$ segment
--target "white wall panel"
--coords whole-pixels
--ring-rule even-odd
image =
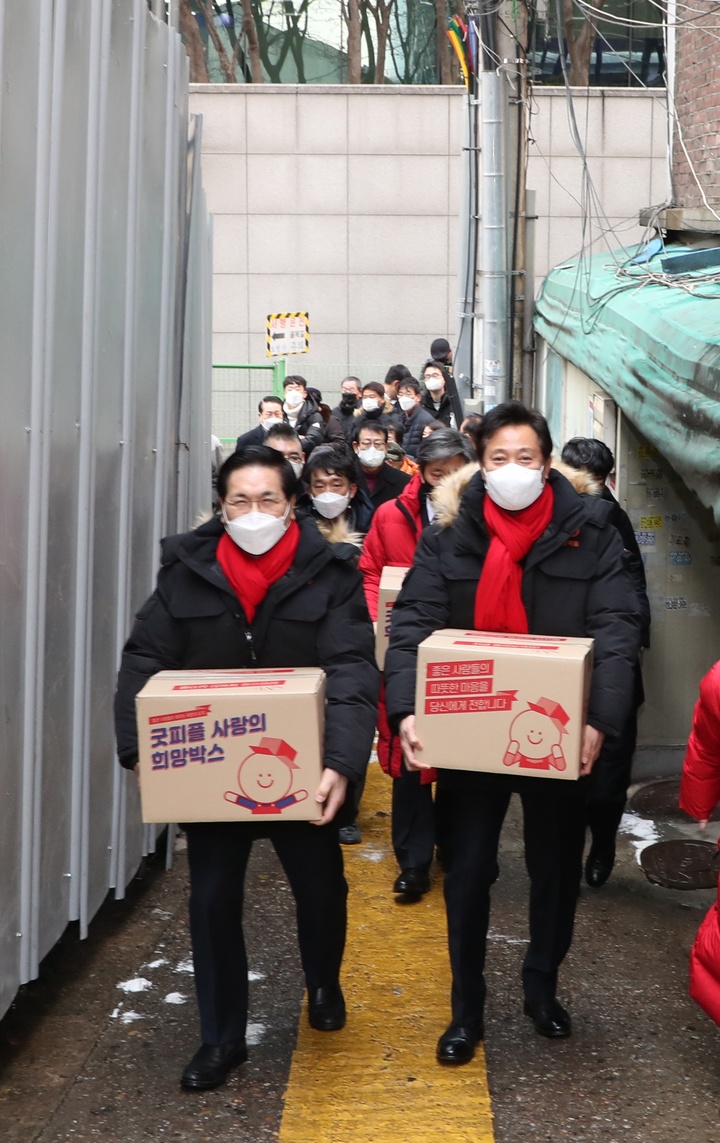
[[[327,363],[334,362],[338,379],[349,371],[361,376],[400,360],[417,369],[435,336],[455,337],[458,306],[458,217],[461,195],[463,88],[245,85],[194,86],[190,106],[202,115],[208,200],[215,215],[215,261],[214,360],[265,361],[264,322],[268,312],[310,308],[310,352],[291,364],[334,401],[339,392],[325,385]],[[617,245],[641,238],[636,212],[666,195],[664,96],[660,91],[593,89],[572,96],[592,172],[611,225],[618,228]],[[537,191],[535,270],[538,285],[550,266],[578,252],[583,240],[581,162],[571,137],[565,92],[542,87],[533,91],[528,187]],[[347,280],[330,315],[322,297],[327,278]],[[412,293],[400,286],[411,275],[419,283]],[[394,293],[387,284],[397,277],[400,287]],[[346,316],[340,315],[342,300],[348,299]]]
[[[114,755],[112,701],[119,654],[135,609],[153,587],[160,535],[209,505],[210,294],[210,232],[196,154],[192,196],[187,193],[188,104],[186,59],[178,35],[149,14],[145,0],[41,0],[27,6],[0,2],[0,381],[3,496],[0,505],[0,607],[2,611],[0,787],[4,816],[0,834],[0,1017],[20,984],[30,979],[69,921],[80,919],[81,935],[111,887],[120,895],[158,831],[142,831],[134,778],[120,771]],[[183,465],[191,472],[179,502],[177,429],[184,409]],[[198,272],[188,279],[188,236],[192,231]]]

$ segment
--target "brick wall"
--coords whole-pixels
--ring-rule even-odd
[[[712,5],[706,16],[678,26],[675,103],[684,143],[698,179],[710,204],[716,207],[720,202],[720,69],[717,65],[719,41],[717,7]],[[676,127],[673,144],[673,181],[674,205],[693,210],[704,205],[702,195],[683,151]]]

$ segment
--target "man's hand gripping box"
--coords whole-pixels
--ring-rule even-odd
[[[325,694],[325,675],[320,669],[292,669],[220,671],[162,671],[151,678],[136,698],[139,745],[142,814],[144,822],[251,821],[318,820],[322,810],[315,797],[322,770]]]
[[[416,696],[416,729],[423,746],[419,758],[435,767],[567,779],[578,779],[583,728],[586,720],[592,669],[593,639],[487,633],[446,629],[437,631],[419,645]]]
[[[382,572],[378,596],[378,611],[376,627],[376,660],[379,670],[384,670],[384,663],[389,641],[390,627],[393,607],[401,589],[405,577],[410,569],[406,567],[386,566]]]

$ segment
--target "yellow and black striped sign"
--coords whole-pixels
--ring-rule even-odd
[[[282,356],[309,352],[309,312],[287,312],[268,315],[266,326],[266,350],[267,356]]]

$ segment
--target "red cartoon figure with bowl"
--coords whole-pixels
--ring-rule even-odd
[[[553,768],[559,771],[566,770],[566,761],[562,746],[562,736],[567,733],[568,715],[560,704],[542,697],[535,703],[528,703],[527,708],[516,716],[510,727],[511,740],[503,759],[504,765],[509,767],[517,764],[521,769],[546,770]]]
[[[241,763],[238,770],[238,782],[240,793],[229,791],[224,795],[226,801],[250,810],[253,815],[280,815],[284,809],[307,799],[307,790],[297,790],[291,793],[294,778],[293,771],[299,769],[295,761],[298,752],[282,739],[262,738]]]

